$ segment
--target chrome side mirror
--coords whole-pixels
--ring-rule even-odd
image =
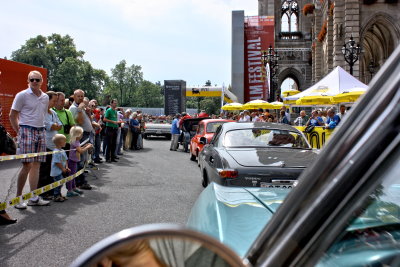
[[[202,267],[215,266],[247,266],[233,251],[218,241],[204,234],[177,225],[165,224],[151,224],[127,229],[112,235],[95,244],[79,256],[69,267],[94,266],[101,266],[105,267],[118,266],[158,266],[162,267],[167,266],[198,266]]]

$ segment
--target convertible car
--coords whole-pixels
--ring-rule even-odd
[[[262,122],[246,123],[224,123],[217,131],[210,143],[206,144],[203,149],[199,154],[199,163],[202,176],[202,185],[205,187],[212,182],[227,186],[236,186],[263,187],[272,182],[291,183],[298,178],[304,169],[313,162],[318,152],[312,149],[305,138],[302,132],[291,126],[282,124]],[[207,139],[203,138],[202,143],[207,143]]]
[[[277,185],[273,182],[262,188],[246,187],[227,187],[212,183],[201,193],[192,210],[186,227],[159,225],[134,228],[119,233],[95,245],[79,257],[71,266],[91,266],[103,262],[112,264],[121,258],[121,249],[131,252],[131,247],[139,242],[149,249],[148,260],[157,260],[169,266],[303,266],[400,266],[400,74],[400,46],[392,54],[371,82],[368,91],[351,109],[313,163],[299,177],[297,185]],[[136,256],[129,253],[131,261]]]
[[[202,143],[201,141],[203,137],[203,139],[205,138],[207,142],[210,142],[216,131],[219,126],[227,122],[234,122],[233,120],[221,119],[206,119],[199,122],[196,133],[190,142],[190,160],[196,160],[197,157],[200,152],[203,148],[204,144],[203,146],[204,140]]]

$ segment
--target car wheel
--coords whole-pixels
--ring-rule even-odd
[[[166,136],[167,140],[171,140],[171,135],[168,135]]]
[[[143,137],[144,139],[148,139],[148,135],[146,134],[144,134]]]
[[[191,153],[190,154],[190,160],[192,161],[196,161],[196,156]]]
[[[202,185],[205,189],[208,185],[208,180],[207,175],[205,171],[205,169],[203,172]]]

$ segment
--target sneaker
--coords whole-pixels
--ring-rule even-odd
[[[22,203],[19,203],[13,207],[17,208],[15,209],[26,209],[27,208],[27,204],[24,202],[20,202]]]
[[[85,190],[90,190],[93,188],[88,184],[84,184],[82,185],[78,188]]]
[[[39,197],[37,201],[29,200],[27,205],[30,206],[49,206],[50,204],[50,202],[42,199],[42,198]]]
[[[81,194],[85,193],[84,192],[76,188],[74,189],[73,190],[73,191],[81,195]]]
[[[54,202],[64,202],[65,200],[62,196],[58,196],[54,198]]]
[[[68,191],[66,195],[68,197],[74,197],[79,196],[81,195],[73,191]]]

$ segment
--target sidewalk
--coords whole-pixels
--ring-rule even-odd
[[[11,161],[6,161],[0,162],[0,202],[4,202],[5,200],[9,200],[14,197],[15,197],[16,191],[16,187],[17,179],[19,171],[22,166],[20,160],[9,160]],[[26,183],[24,190],[24,192],[29,192],[29,183]]]

